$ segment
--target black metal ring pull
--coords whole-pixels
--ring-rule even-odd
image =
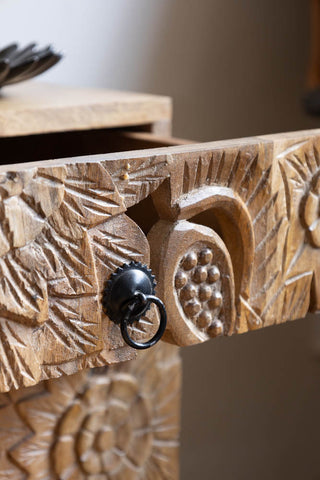
[[[162,301],[154,295],[155,291],[155,279],[151,271],[148,267],[137,262],[131,262],[118,268],[116,272],[112,274],[105,288],[103,296],[103,305],[106,312],[111,320],[120,325],[121,331],[123,338],[127,344],[136,349],[146,349],[156,344],[161,338],[166,328],[167,318],[165,307]],[[160,314],[160,323],[157,331],[151,339],[143,343],[135,341],[130,335],[128,329],[135,321],[139,321],[150,307],[152,303],[156,305]]]
[[[166,327],[167,321],[167,317],[165,307],[162,301],[158,297],[151,295],[145,295],[140,293],[142,292],[137,292],[137,296],[143,295],[147,303],[154,303],[158,307],[160,314],[160,322],[158,330],[152,338],[146,342],[143,343],[137,342],[131,338],[128,332],[128,325],[132,325],[131,315],[133,308],[134,310],[135,305],[133,304],[131,309],[131,304],[127,305],[127,310],[125,314],[120,323],[122,335],[126,343],[132,347],[136,349],[145,349],[149,348],[153,346],[160,340],[164,333]]]

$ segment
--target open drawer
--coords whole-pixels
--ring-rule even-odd
[[[157,294],[165,303],[168,315],[168,325],[164,340],[182,346],[201,342],[220,335],[230,335],[306,316],[309,309],[319,309],[320,295],[317,271],[319,264],[320,231],[319,212],[320,184],[320,130],[202,144],[191,144],[134,151],[112,153],[20,163],[0,166],[1,219],[0,242],[1,375],[0,384],[2,391],[91,367],[115,363],[133,358],[135,351],[124,344],[118,326],[109,320],[102,307],[101,298],[105,283],[119,266],[134,261],[151,266],[157,280]],[[151,308],[144,319],[132,328],[132,335],[140,338],[149,337],[157,326],[158,316],[156,308]],[[126,138],[136,142],[140,134],[126,134]]]
[[[227,336],[302,317],[310,310],[319,310],[320,296],[317,271],[319,262],[320,234],[319,209],[320,187],[320,130],[201,144],[194,144],[155,135],[154,120],[144,114],[138,122],[127,120],[126,127],[95,128],[94,123],[76,131],[63,132],[50,126],[50,133],[33,125],[34,136],[26,131],[18,135],[2,134],[0,145],[6,165],[0,166],[0,315],[0,391],[36,384],[41,380],[72,373],[86,368],[113,364],[134,358],[136,352],[123,342],[119,326],[111,321],[101,304],[106,283],[117,269],[134,261],[151,267],[157,281],[157,294],[165,304],[169,320],[163,340],[181,346],[196,344],[221,335]],[[138,341],[152,336],[158,327],[160,317],[154,304],[141,320],[133,324],[129,334]]]

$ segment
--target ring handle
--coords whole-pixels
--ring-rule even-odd
[[[141,299],[143,296],[143,302],[154,303],[158,307],[160,314],[160,324],[158,329],[154,336],[151,339],[144,343],[137,342],[132,339],[129,334],[128,329],[128,324],[131,324],[130,320],[131,314],[134,304],[128,305],[126,314],[122,318],[120,323],[121,331],[123,338],[128,345],[136,349],[142,350],[143,349],[147,349],[155,345],[161,338],[166,328],[167,320],[167,316],[165,307],[162,301],[157,297],[153,295],[145,295],[140,293],[142,292],[137,292],[137,296]]]

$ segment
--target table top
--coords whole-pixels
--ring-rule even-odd
[[[67,131],[128,126],[148,124],[160,121],[167,121],[171,119],[172,109],[171,101],[169,97],[103,89],[77,88],[37,82],[27,82],[14,86],[4,88],[0,96],[0,137],[6,137]]]

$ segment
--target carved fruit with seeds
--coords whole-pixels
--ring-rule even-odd
[[[157,280],[158,296],[165,300],[168,318],[167,330],[163,336],[166,341],[182,346],[192,345],[209,340],[212,336],[230,335],[234,332],[236,316],[235,301],[235,287],[232,260],[228,249],[222,239],[212,228],[182,219],[172,223],[166,220],[160,220],[153,226],[148,234],[151,254],[151,266],[156,275]]]
[[[192,321],[201,331],[206,332],[210,337],[222,335],[224,332],[223,323],[219,319],[219,315],[223,306],[221,277],[220,270],[214,262],[214,251],[209,247],[200,242],[191,246],[187,253],[181,258],[175,276],[175,288],[181,306],[186,317]]]

